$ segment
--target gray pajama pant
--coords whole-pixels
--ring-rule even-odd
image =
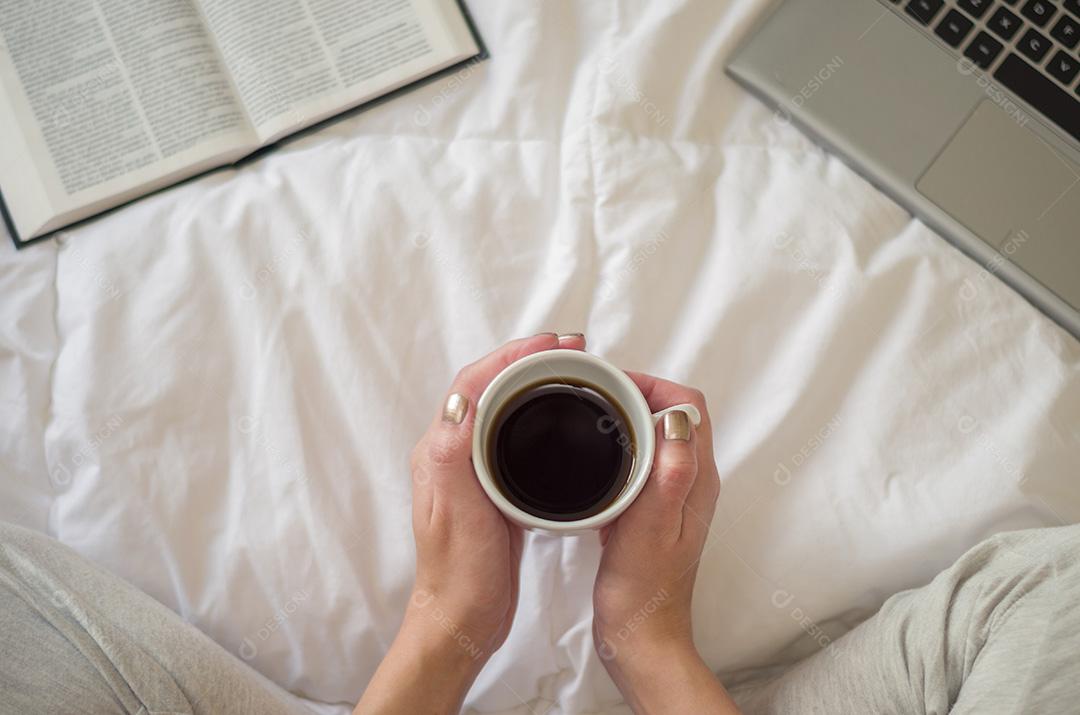
[[[874,616],[825,649],[789,667],[762,673],[732,690],[745,713],[839,714],[910,713],[1080,713],[1080,525],[1000,534],[973,548],[929,585],[893,596]],[[159,603],[44,535],[0,523],[0,713],[309,713],[301,701],[258,674]]]

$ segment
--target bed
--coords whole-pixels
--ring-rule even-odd
[[[722,62],[764,9],[762,0],[703,0],[512,3],[469,1],[493,58],[287,144],[244,166],[207,175],[19,252],[0,236],[0,518],[46,532],[157,598],[255,668],[325,713],[348,713],[396,631],[412,583],[407,458],[458,367],[512,337],[548,330],[587,332],[591,350],[619,364],[693,384],[709,397],[723,488],[694,598],[696,641],[709,665],[725,677],[825,646],[897,591],[919,585],[992,532],[1080,521],[1080,347],[1074,338],[723,76]],[[528,537],[516,627],[470,692],[467,707],[481,713],[627,713],[592,647],[590,592],[600,550],[597,538]]]

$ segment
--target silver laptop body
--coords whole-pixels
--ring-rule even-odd
[[[1028,299],[1080,339],[1080,65],[1072,79],[1069,58],[1080,64],[1080,36],[1073,47],[1072,19],[1080,26],[1080,0],[786,0],[777,3],[727,64],[728,73],[775,108],[777,118],[795,123],[926,223]]]

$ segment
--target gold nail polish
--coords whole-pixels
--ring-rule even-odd
[[[460,424],[463,420],[468,410],[469,402],[467,397],[458,393],[453,393],[447,398],[442,415],[442,421],[446,423],[455,424]]]
[[[669,440],[689,441],[691,434],[690,421],[688,415],[681,410],[677,410],[664,415],[663,420],[664,439]]]

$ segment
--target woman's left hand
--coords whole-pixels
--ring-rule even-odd
[[[546,333],[507,344],[459,371],[438,414],[412,455],[413,500],[413,527],[417,553],[416,582],[400,632],[356,709],[356,713],[456,712],[480,669],[507,638],[516,609],[523,536],[521,529],[506,521],[481,488],[471,461],[475,404],[485,388],[502,369],[529,354],[556,348],[584,349],[584,337]]]

